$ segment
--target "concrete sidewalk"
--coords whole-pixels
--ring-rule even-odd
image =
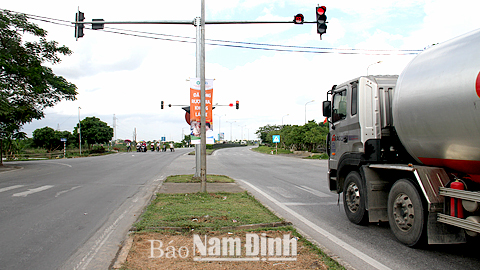
[[[157,193],[195,193],[200,192],[201,187],[201,183],[162,183]],[[221,192],[236,193],[246,191],[236,183],[206,183],[207,192]]]

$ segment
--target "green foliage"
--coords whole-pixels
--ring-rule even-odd
[[[101,154],[106,152],[105,148],[102,146],[96,146],[91,149],[89,151],[90,154]]]
[[[58,149],[63,149],[64,145],[60,138],[65,138],[69,144],[73,143],[74,139],[73,135],[68,131],[56,131],[52,128],[48,127],[45,127],[40,129],[36,129],[33,133],[33,142],[34,146],[44,148],[48,150],[48,151],[52,151]]]
[[[260,129],[256,131],[256,133],[263,143],[271,144],[272,142],[272,136],[270,135],[279,135],[279,133],[276,133],[274,134],[270,132],[280,131],[282,128],[282,126],[274,125],[267,125],[263,127],[258,128]]]
[[[93,144],[101,144],[108,143],[112,139],[113,135],[113,129],[108,124],[93,116],[94,117],[87,117],[80,121],[80,130],[82,141],[82,143],[86,143],[89,147]],[[74,138],[78,138],[78,133],[79,123],[74,129],[73,134]]]
[[[152,227],[181,227],[187,229],[199,229],[203,227],[212,227],[216,229],[227,226],[236,226],[250,224],[277,222],[282,221],[246,192],[240,193],[219,193],[201,193],[179,194],[172,194],[158,193],[156,198],[147,208],[139,222],[134,225],[139,230],[145,230]]]
[[[271,154],[273,150],[273,154],[274,153],[278,152],[278,154],[289,154],[293,153],[291,151],[286,149],[278,148],[276,152],[276,150],[275,147],[261,146],[258,147],[254,148],[251,149],[254,151],[267,154]]]
[[[26,15],[14,13],[4,10],[0,10],[0,141],[0,165],[2,155],[6,154],[9,159],[18,154],[21,148],[22,140],[26,137],[24,133],[19,131],[24,123],[28,123],[35,119],[40,119],[44,117],[43,110],[48,107],[52,107],[61,100],[75,100],[76,91],[77,87],[60,76],[56,76],[51,68],[42,65],[46,62],[50,64],[56,64],[61,61],[59,54],[68,56],[72,53],[66,46],[58,46],[58,42],[46,40],[47,32],[33,23],[29,23]],[[28,41],[23,41],[23,35],[28,35]]]
[[[7,138],[12,140],[23,124],[30,122],[34,119],[40,119],[44,117],[43,109],[54,105],[62,100],[75,100],[77,86],[66,81],[63,77],[55,75],[50,67],[42,66],[45,62],[56,64],[60,62],[59,54],[68,55],[72,53],[66,46],[58,46],[57,41],[46,41],[47,32],[36,25],[28,22],[27,17],[23,14],[12,13],[4,10],[0,10],[0,130],[4,131]],[[23,41],[23,35],[28,35],[28,41]]]
[[[281,140],[279,146],[284,148],[293,150],[316,151],[317,148],[324,148],[326,143],[326,137],[328,133],[328,126],[322,123],[318,124],[314,121],[309,121],[308,123],[302,126],[295,125],[273,126],[267,125],[260,128],[256,133],[262,140],[262,142],[268,145],[273,145],[272,139],[272,135],[280,135]]]

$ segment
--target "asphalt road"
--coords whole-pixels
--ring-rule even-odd
[[[423,249],[415,249],[409,248],[398,242],[390,231],[388,224],[371,224],[367,226],[361,226],[350,223],[345,215],[341,198],[329,191],[326,179],[327,162],[320,160],[308,160],[289,157],[268,155],[256,153],[246,148],[229,148],[215,151],[213,156],[208,158],[208,173],[226,174],[230,176],[254,194],[256,198],[288,220],[327,250],[335,257],[346,265],[356,269],[480,269],[479,242],[462,245],[449,245],[429,246]]]
[[[166,166],[170,165],[175,159],[191,150],[179,149],[175,152],[124,153],[98,157],[10,163],[24,168],[24,169],[0,173],[0,269],[107,269],[110,264],[127,232],[142,210],[164,177],[163,172]]]
[[[173,153],[125,153],[89,158],[27,162],[18,162],[24,169],[0,173],[0,269],[107,269],[126,233],[163,179],[169,174],[185,174],[194,172],[194,157],[185,155],[191,149],[178,149]],[[430,246],[424,249],[410,249],[397,242],[386,224],[371,224],[367,226],[358,226],[350,223],[345,216],[341,199],[335,194],[329,192],[326,180],[326,161],[267,155],[254,152],[247,147],[216,150],[213,155],[207,157],[207,173],[229,175],[258,199],[294,225],[345,265],[358,269],[480,269],[480,263],[478,243],[463,245]]]

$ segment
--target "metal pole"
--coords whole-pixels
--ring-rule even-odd
[[[79,134],[79,148],[80,156],[82,155],[81,144],[82,144],[81,139],[81,130],[80,115],[80,111],[81,107],[78,107],[78,111],[79,125],[79,130],[78,128]]]
[[[201,79],[200,77],[201,87],[201,192],[205,193],[207,191],[206,188],[206,120],[205,97],[205,0],[202,0],[201,3],[201,67],[200,71]]]
[[[196,31],[196,77],[198,78],[200,77],[201,61],[201,48],[200,43],[201,29],[201,21],[200,17],[196,17],[194,23],[195,21]],[[196,164],[195,169],[195,173],[194,177],[199,178],[200,178],[201,172],[200,174],[201,162],[201,145],[197,144],[195,146],[195,162]]]
[[[307,123],[306,112],[306,105],[309,103],[314,102],[314,100],[312,100],[306,103],[305,104],[305,125]]]

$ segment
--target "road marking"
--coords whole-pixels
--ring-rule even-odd
[[[262,195],[273,203],[277,205],[290,214],[326,238],[335,243],[349,252],[353,255],[357,257],[373,267],[380,269],[391,269],[369,256],[340,239],[307,219],[293,210],[286,206],[285,204],[278,201],[255,186],[251,184],[244,180],[238,179]]]
[[[82,186],[78,186],[74,187],[70,188],[72,189],[66,190],[65,190],[58,192],[57,193],[55,196],[56,197],[60,196],[62,194],[67,192],[72,191],[77,188],[81,187]]]
[[[300,189],[308,192],[319,197],[331,197],[331,195],[329,194],[324,193],[306,186],[298,186],[296,187]]]
[[[102,235],[97,239],[96,238],[95,244],[91,247],[90,251],[86,254],[74,268],[74,270],[81,269],[89,269],[87,268],[89,264],[99,251],[105,244],[108,239],[118,226],[118,224],[125,216],[130,210],[133,206],[134,205],[130,205],[130,207],[126,210],[109,226],[104,230]]]
[[[27,191],[13,194],[12,197],[25,197],[31,194],[43,191],[51,188],[55,186],[52,185],[47,185],[33,189],[30,189]]]
[[[0,192],[3,192],[18,188],[25,186],[23,185],[15,185],[13,186],[2,188],[1,187]]]
[[[289,191],[280,187],[277,187],[273,186],[268,188],[279,194],[283,197],[288,198],[292,198],[297,197]]]
[[[299,206],[303,206],[320,205],[336,205],[339,203],[335,202],[328,202],[312,203],[294,202],[285,202],[284,205]],[[343,204],[341,201],[340,204]]]
[[[66,166],[71,168],[73,166],[68,164],[57,162],[35,162],[37,163],[52,164],[54,164]]]

